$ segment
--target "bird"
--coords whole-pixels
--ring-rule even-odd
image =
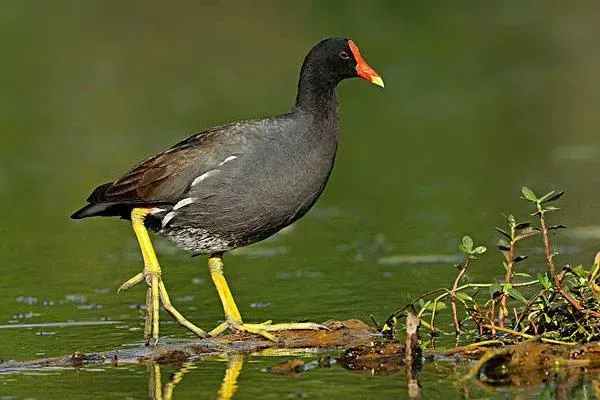
[[[227,330],[255,334],[276,342],[275,332],[299,329],[323,329],[322,325],[310,322],[281,323],[275,324],[270,321],[252,324],[244,322],[225,278],[223,256],[226,252],[264,240],[303,217],[320,197],[332,172],[340,135],[336,88],[339,82],[348,78],[359,77],[379,86],[384,86],[381,76],[366,63],[353,39],[335,37],[322,40],[311,48],[302,64],[294,106],[290,111],[275,117],[239,121],[214,127],[194,134],[165,150],[141,162],[119,178],[95,188],[87,199],[87,204],[71,215],[73,219],[101,216],[119,217],[130,221],[141,251],[144,269],[121,285],[117,291],[125,290],[145,280],[147,288],[144,339],[146,345],[157,345],[159,338],[159,312],[160,304],[179,323],[201,337],[216,336]],[[224,311],[224,321],[208,332],[190,322],[172,304],[162,278],[162,271],[152,244],[149,231],[168,239],[176,246],[193,255],[208,254],[208,267]]]

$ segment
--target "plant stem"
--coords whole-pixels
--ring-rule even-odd
[[[429,325],[429,329],[433,332],[438,330],[435,326],[435,322],[436,310],[438,302],[447,296],[451,296],[455,293],[469,288],[477,288],[490,287],[495,284],[487,284],[467,283],[451,290],[445,289],[439,289],[433,292],[444,290],[445,292],[436,297],[433,301],[433,307],[432,314]],[[534,280],[525,282],[513,284],[513,287],[517,287],[528,286],[536,284],[540,284],[538,280]],[[417,314],[420,318],[421,313]]]
[[[456,300],[456,290],[460,281],[463,277],[466,272],[467,267],[469,266],[470,258],[468,255],[464,264],[461,268],[454,282],[451,294],[451,304],[454,326],[456,336],[460,333],[460,329],[458,317],[457,313]]]
[[[508,252],[507,259],[507,265],[505,278],[504,283],[506,284],[510,284],[512,277],[514,261],[515,239],[515,228],[514,224],[509,222],[510,226],[510,233],[511,239]],[[505,327],[505,314],[507,299],[507,294],[503,289],[500,299],[500,305],[498,313],[498,322],[500,327]]]
[[[579,312],[587,312],[596,317],[600,317],[600,312],[592,310],[586,310],[584,306],[563,289],[560,278],[557,273],[555,265],[553,262],[553,255],[550,249],[548,230],[547,229],[544,216],[545,211],[543,209],[540,203],[537,203],[537,207],[539,215],[540,225],[542,233],[544,246],[545,250],[546,260],[550,270],[550,274],[553,280],[554,286],[558,293]]]
[[[510,329],[492,325],[483,325],[486,327],[493,330],[493,329],[510,334],[514,336],[518,336],[527,339],[535,339],[539,337]],[[557,340],[541,337],[538,338],[543,342],[562,345],[573,346],[578,344],[575,342],[568,342]]]
[[[445,356],[450,356],[458,353],[462,353],[470,350],[474,348],[487,346],[494,345],[500,345],[504,346],[506,343],[500,340],[496,339],[492,339],[490,340],[486,340],[478,342],[470,343],[466,345],[448,349],[444,353]]]

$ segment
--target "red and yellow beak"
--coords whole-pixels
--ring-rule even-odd
[[[348,40],[349,47],[357,63],[356,68],[357,75],[362,78],[370,82],[379,86],[384,87],[384,83],[382,79],[378,73],[374,69],[368,65],[361,55],[357,46],[352,40]]]

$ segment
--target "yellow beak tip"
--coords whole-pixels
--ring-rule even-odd
[[[377,76],[371,78],[371,83],[375,84],[383,88],[384,87],[384,83],[381,77]]]

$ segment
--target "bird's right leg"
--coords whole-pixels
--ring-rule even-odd
[[[146,316],[144,332],[144,338],[146,345],[150,344],[151,338],[154,346],[158,343],[159,335],[159,310],[160,302],[162,302],[164,309],[172,315],[178,323],[189,329],[197,335],[201,337],[206,337],[207,335],[204,331],[190,322],[177,311],[172,304],[161,277],[162,272],[159,264],[147,230],[144,224],[144,220],[151,210],[147,208],[134,208],[131,213],[132,226],[138,240],[144,262],[144,270],[133,277],[120,286],[118,291],[125,290],[145,279],[148,286],[146,298]]]

